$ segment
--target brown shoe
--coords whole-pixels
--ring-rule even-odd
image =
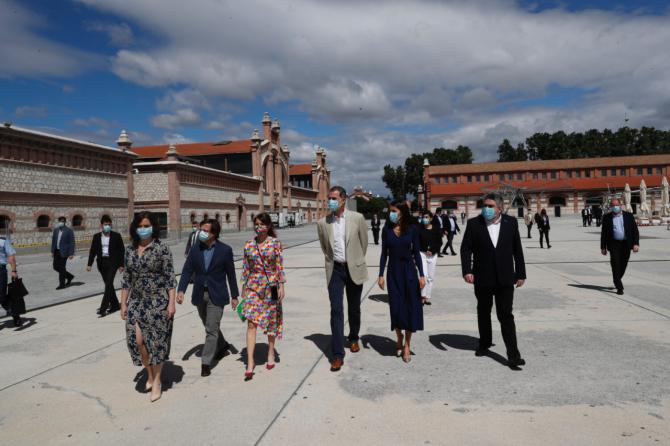
[[[340,370],[343,364],[343,359],[339,358],[335,358],[333,362],[331,364],[331,369],[330,367],[331,372],[336,372]]]
[[[356,353],[360,351],[360,347],[358,342],[352,342],[350,346],[350,350],[352,353]]]

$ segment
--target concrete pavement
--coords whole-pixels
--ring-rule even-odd
[[[518,372],[504,366],[504,346],[495,320],[493,357],[474,357],[477,335],[473,289],[461,280],[458,256],[440,258],[433,306],[425,307],[425,330],[413,337],[413,361],[408,365],[393,356],[394,335],[390,332],[386,296],[375,286],[379,249],[372,244],[369,251],[370,279],[364,286],[361,353],[348,354],[340,374],[328,371],[329,309],[319,243],[309,243],[285,250],[288,296],[285,305],[285,339],[278,343],[279,366],[270,372],[263,368],[264,340],[259,336],[257,376],[250,382],[243,382],[244,326],[227,308],[222,329],[238,352],[223,359],[209,378],[200,378],[198,351],[205,335],[192,305],[178,307],[170,364],[166,365],[164,398],[151,405],[147,395],[135,391],[138,369],[132,366],[125,344],[123,326],[117,315],[99,319],[93,314],[99,299],[87,299],[30,312],[33,324],[17,332],[8,320],[0,325],[0,437],[5,444],[117,444],[122,441],[157,444],[295,445],[310,444],[457,444],[630,445],[670,443],[670,371],[670,305],[669,292],[670,232],[660,227],[641,228],[642,250],[634,256],[624,279],[626,294],[620,297],[612,291],[608,259],[600,255],[597,228],[582,228],[574,218],[552,220],[552,250],[539,249],[536,230],[532,240],[523,239],[528,271],[528,284],[517,291],[515,302],[519,345],[528,365]]]

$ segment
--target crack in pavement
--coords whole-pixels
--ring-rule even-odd
[[[72,394],[79,395],[85,398],[95,401],[99,406],[103,408],[106,414],[113,424],[116,417],[112,412],[111,407],[103,402],[101,397],[94,396],[87,393],[79,390],[66,388],[61,386],[54,385],[44,382],[39,383],[42,389],[55,390],[61,392]]]

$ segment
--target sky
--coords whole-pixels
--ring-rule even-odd
[[[573,0],[569,1],[483,0],[237,0],[0,0],[0,121],[112,146],[122,129],[129,131],[136,145],[248,139],[266,111],[281,122],[282,142],[289,145],[292,163],[312,162],[317,145],[326,149],[334,183],[387,195],[381,178],[384,164],[400,165],[409,154],[466,145],[474,151],[475,161],[495,161],[498,144],[506,137],[515,145],[534,133],[645,126],[670,129],[670,1]]]

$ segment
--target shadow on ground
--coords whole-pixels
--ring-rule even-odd
[[[435,335],[430,335],[429,338],[430,343],[436,348],[443,351],[448,351],[447,347],[462,350],[476,351],[479,343],[479,339],[468,335],[456,334],[439,334]],[[509,365],[506,358],[499,354],[489,350],[484,356],[488,357],[505,366]]]

